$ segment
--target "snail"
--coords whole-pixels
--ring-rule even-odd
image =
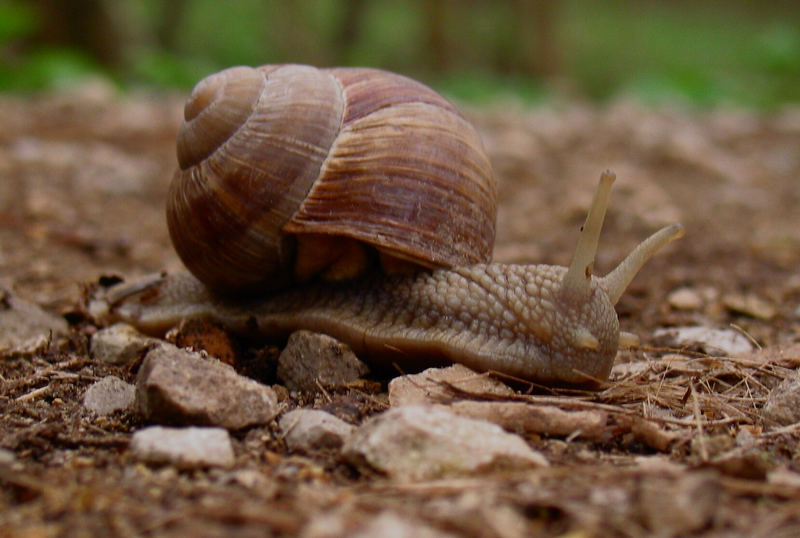
[[[200,81],[187,101],[177,143],[179,167],[170,185],[166,218],[175,249],[189,271],[154,276],[100,290],[91,307],[101,318],[128,322],[150,334],[162,333],[186,318],[206,318],[230,330],[279,338],[301,328],[327,334],[347,343],[360,358],[377,363],[421,366],[454,361],[480,371],[491,370],[540,383],[595,386],[608,378],[619,345],[633,342],[636,336],[620,331],[614,306],[644,263],[661,247],[684,234],[681,225],[666,226],[642,242],[604,278],[591,275],[614,173],[603,172],[570,266],[492,264],[496,199],[494,177],[477,132],[443,97],[416,81],[377,69],[342,68],[324,69],[295,65],[230,68]]]

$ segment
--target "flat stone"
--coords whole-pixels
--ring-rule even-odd
[[[369,372],[368,366],[357,358],[348,346],[327,335],[301,330],[292,334],[278,359],[277,376],[289,390],[317,392],[320,384],[323,388],[332,389],[343,387]]]
[[[763,417],[768,421],[783,426],[794,424],[800,421],[800,370],[795,370],[775,387],[771,390],[763,407],[762,412]]]
[[[211,467],[231,467],[234,463],[234,453],[230,437],[226,429],[211,427],[198,427],[176,428],[157,426],[152,426],[134,432],[129,448],[132,455],[138,460],[153,464],[170,464],[182,469],[195,469]]]
[[[147,353],[137,378],[137,405],[145,419],[162,424],[205,425],[219,426],[232,430],[268,423],[279,412],[276,396],[272,388],[240,375],[230,366],[213,359],[205,358],[198,353],[178,348],[169,344],[162,344]]]
[[[695,346],[710,354],[726,356],[738,356],[752,351],[754,347],[750,340],[739,332],[728,329],[716,329],[698,326],[659,329],[654,332],[654,337],[665,340],[671,345],[677,347]]]
[[[439,406],[415,405],[395,407],[365,422],[345,444],[341,452],[347,460],[358,466],[367,466],[401,481],[409,481],[435,479],[453,475],[462,475],[500,469],[546,466],[548,462],[542,455],[531,449],[521,437],[506,432],[498,426],[485,421],[461,417]]]
[[[523,402],[511,402],[461,401],[450,404],[449,409],[457,415],[484,420],[498,425],[508,431],[520,433],[567,437],[580,437],[593,440],[600,440],[605,432],[608,417],[606,412],[592,410],[580,411],[566,411],[554,406],[540,405]]]
[[[61,317],[49,313],[36,304],[22,299],[13,294],[10,290],[0,287],[0,354],[29,354],[45,348],[52,339],[66,335],[68,328],[66,320]]]
[[[323,449],[339,449],[354,431],[355,427],[324,411],[309,409],[296,409],[283,415],[278,422],[288,448],[292,451],[307,452]]]
[[[107,376],[88,387],[83,396],[83,406],[89,410],[100,416],[107,415],[119,410],[127,409],[134,406],[135,400],[135,387],[115,376]]]
[[[777,308],[771,303],[753,294],[728,294],[723,297],[722,301],[725,307],[732,312],[746,315],[756,319],[769,320],[775,317],[778,313]]]
[[[700,293],[693,289],[684,287],[675,290],[669,293],[667,297],[667,300],[670,306],[678,310],[691,311],[701,310],[703,303],[703,299]]]
[[[431,403],[445,403],[458,399],[458,395],[447,389],[446,384],[451,385],[462,391],[477,394],[488,394],[502,396],[514,395],[514,391],[509,387],[501,382],[485,375],[476,372],[460,364],[455,364],[451,366],[440,368],[429,368],[417,374],[396,377],[390,381],[388,388],[390,405],[395,406]]]
[[[116,365],[120,365],[133,363],[141,357],[149,347],[153,346],[158,340],[144,335],[128,324],[119,323],[100,330],[92,336],[90,346],[90,355],[92,359]]]

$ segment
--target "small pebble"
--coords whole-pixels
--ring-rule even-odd
[[[36,304],[22,299],[15,295],[8,289],[0,287],[0,354],[18,354],[27,355],[47,347],[54,338],[64,336],[68,329],[67,322],[62,317],[50,314]]]
[[[279,424],[288,448],[292,451],[307,452],[323,449],[339,449],[352,434],[355,427],[324,411],[309,409],[297,409],[287,413],[280,418]]]
[[[348,346],[327,335],[301,330],[292,334],[278,359],[277,375],[289,390],[317,392],[321,386],[327,389],[341,388],[369,372],[368,366],[359,360]]]
[[[277,400],[272,388],[240,375],[231,367],[215,359],[204,358],[198,353],[176,347],[165,343],[148,352],[137,376],[137,405],[145,419],[162,424],[207,425],[219,426],[232,430],[268,423],[279,411]]]
[[[230,436],[224,428],[204,427],[172,428],[159,426],[151,426],[135,432],[132,437],[129,449],[132,455],[138,460],[153,464],[170,464],[185,470],[213,467],[231,467],[234,462],[234,454]]]
[[[107,415],[119,410],[123,410],[133,406],[135,402],[135,387],[115,376],[107,376],[89,386],[84,394],[83,399],[83,406],[89,410],[100,416]]]
[[[140,333],[132,326],[123,323],[119,323],[103,329],[93,335],[90,344],[90,355],[93,359],[116,365],[130,364],[139,359],[145,351],[157,341]]]
[[[691,288],[680,288],[669,293],[667,300],[670,306],[678,310],[691,311],[696,311],[702,308],[703,304],[703,300],[700,294],[695,290]]]

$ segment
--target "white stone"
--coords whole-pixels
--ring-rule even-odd
[[[675,290],[669,293],[667,299],[668,303],[675,309],[687,311],[695,311],[701,309],[703,305],[703,298],[695,289],[683,287]]]
[[[280,418],[279,424],[288,448],[292,451],[309,452],[322,449],[339,449],[352,434],[355,427],[324,411],[309,409],[297,409],[287,413]]]
[[[148,347],[153,345],[157,340],[141,334],[132,326],[123,323],[119,323],[98,331],[92,336],[90,347],[90,355],[93,359],[116,365],[128,364],[138,360]]]
[[[439,406],[420,405],[395,407],[365,422],[346,443],[342,450],[344,458],[357,465],[366,465],[402,481],[410,481],[430,479],[510,468],[526,468],[549,465],[547,460],[539,453],[531,449],[521,437],[504,431],[501,427],[484,421],[461,417]]]
[[[135,432],[132,437],[129,449],[136,459],[153,464],[170,464],[182,469],[194,469],[212,467],[231,467],[234,462],[234,454],[230,436],[224,428],[206,427],[173,428],[158,426],[152,426]]]
[[[135,402],[135,387],[115,376],[107,376],[88,387],[83,397],[83,406],[89,410],[100,416],[107,415],[118,410],[123,410],[132,407]]]
[[[754,347],[750,340],[739,332],[728,329],[716,329],[698,326],[659,329],[654,332],[655,338],[666,338],[673,346],[680,347],[696,345],[708,353],[726,356],[738,356],[752,351]]]

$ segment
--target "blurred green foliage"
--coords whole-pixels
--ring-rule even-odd
[[[322,65],[366,65],[386,68],[418,78],[451,96],[481,102],[508,98],[535,101],[561,94],[598,101],[631,94],[647,102],[678,101],[701,106],[730,103],[766,108],[800,100],[800,3],[795,1],[643,0],[556,0],[553,19],[546,21],[552,31],[551,71],[537,72],[536,27],[520,17],[519,6],[526,1],[434,0],[309,0],[301,2],[274,0],[141,0],[137,2],[93,0],[110,12],[114,38],[121,52],[113,63],[98,57],[90,48],[52,41],[45,34],[54,23],[41,8],[47,0],[0,0],[0,91],[27,91],[64,87],[90,76],[104,76],[123,89],[144,87],[188,89],[203,76],[230,65],[294,62]],[[432,3],[442,8],[434,13]]]

